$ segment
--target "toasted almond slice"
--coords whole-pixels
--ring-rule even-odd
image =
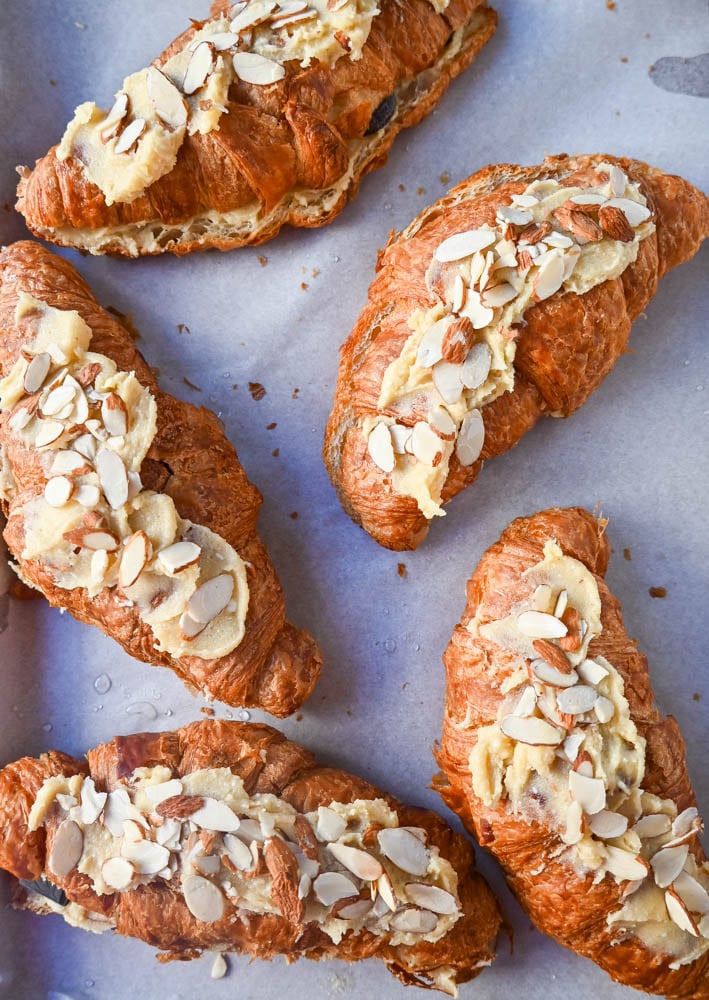
[[[536,693],[532,685],[527,685],[523,690],[512,714],[525,718],[532,714],[536,705]]]
[[[386,473],[391,473],[395,466],[396,460],[389,427],[383,423],[379,423],[371,431],[367,440],[367,450],[372,460],[379,469]]]
[[[438,921],[436,914],[424,909],[410,906],[401,909],[392,916],[390,923],[391,928],[401,932],[426,934],[431,932],[436,928]]]
[[[545,660],[548,664],[556,669],[559,673],[566,674],[572,673],[572,667],[564,651],[558,646],[546,639],[541,638],[533,640],[533,648],[541,659]],[[570,686],[565,684],[559,686]]]
[[[92,484],[81,484],[75,490],[73,497],[80,505],[86,508],[93,508],[97,506],[100,500],[100,491],[98,487]]]
[[[474,464],[480,456],[485,441],[485,427],[481,412],[477,409],[468,412],[463,419],[456,442],[456,455],[461,466],[468,467]]]
[[[201,554],[201,547],[195,543],[185,540],[181,540],[161,550],[157,556],[158,563],[172,575],[178,573],[199,561]]]
[[[281,64],[252,52],[237,52],[233,57],[233,66],[238,77],[246,83],[257,85],[269,85],[277,82],[285,76],[285,69]]]
[[[400,869],[410,874],[421,876],[427,874],[429,863],[429,852],[426,846],[408,830],[401,828],[384,828],[378,832],[377,839],[381,852]]]
[[[144,118],[137,118],[130,122],[125,128],[116,142],[114,149],[116,154],[126,154],[133,151],[146,128],[146,122]]]
[[[500,728],[504,735],[517,742],[537,746],[557,746],[562,742],[563,733],[544,719],[532,716],[525,718],[512,715],[504,717],[500,724]]]
[[[395,912],[398,904],[391,880],[385,871],[377,881],[376,885],[378,894],[391,912]]]
[[[466,358],[461,366],[460,377],[463,386],[470,389],[476,389],[485,382],[489,374],[491,365],[491,352],[487,343],[481,342],[473,345]]]
[[[61,438],[65,431],[65,427],[63,423],[55,420],[42,420],[39,430],[35,439],[35,447],[42,448],[52,444]]]
[[[222,573],[203,584],[194,591],[187,603],[186,611],[195,621],[207,624],[214,620],[227,606],[233,595],[234,585],[233,577],[227,573]]]
[[[184,879],[182,885],[185,903],[192,914],[197,920],[206,923],[214,923],[222,918],[224,911],[224,898],[219,888],[203,876],[193,875]]]
[[[525,226],[533,221],[533,216],[530,212],[511,206],[504,206],[497,209],[497,217],[505,222],[518,226]]]
[[[606,202],[606,206],[619,208],[624,214],[627,220],[633,228],[638,226],[650,218],[651,214],[650,209],[637,202],[630,199],[622,198],[613,198]]]
[[[253,860],[251,852],[249,848],[240,838],[230,834],[226,834],[223,839],[223,843],[227,854],[235,866],[238,870],[247,871],[253,867]]]
[[[671,885],[682,871],[688,855],[688,845],[684,844],[677,846],[664,848],[655,853],[650,860],[650,864],[653,870],[656,884],[661,888],[665,888]]]
[[[698,810],[695,806],[690,806],[681,812],[675,819],[672,824],[672,830],[673,836],[678,837],[686,835],[696,823],[699,818]]]
[[[429,327],[424,334],[418,347],[416,363],[421,367],[426,368],[431,367],[443,359],[443,342],[447,331],[453,320],[451,316],[446,316]]]
[[[652,839],[661,836],[670,831],[671,827],[671,823],[670,818],[666,814],[658,813],[643,816],[638,820],[633,829],[643,839]]]
[[[120,128],[122,123],[128,112],[129,102],[128,95],[124,92],[119,92],[116,96],[114,103],[105,120],[100,132],[101,140],[105,143],[116,135]]]
[[[535,301],[543,301],[558,291],[564,281],[564,258],[558,251],[552,251],[544,260],[534,281],[532,294]]]
[[[620,814],[604,809],[590,817],[589,824],[592,833],[603,840],[614,839],[623,835],[626,831],[628,827],[628,821],[626,817]]]
[[[573,715],[581,715],[592,710],[598,698],[598,694],[594,688],[581,684],[577,684],[557,692],[557,703],[561,712]]]
[[[482,329],[488,326],[492,321],[494,317],[494,310],[487,305],[483,304],[480,293],[471,288],[468,292],[464,309],[461,310],[461,314],[468,317],[471,321],[474,329]]]
[[[411,436],[412,430],[411,428],[402,424],[396,423],[389,426],[389,429],[395,454],[402,455],[406,453],[406,446]]]
[[[455,234],[443,241],[436,249],[434,253],[434,259],[442,263],[460,260],[488,247],[496,242],[497,237],[494,230],[476,229]]]
[[[551,614],[535,611],[524,611],[517,617],[517,626],[522,634],[530,638],[547,639],[561,638],[567,635],[567,628],[564,623]]]
[[[601,724],[605,724],[609,722],[613,719],[615,712],[615,707],[612,701],[604,696],[599,696],[594,704],[593,708],[597,718]]]
[[[604,678],[608,676],[609,671],[599,663],[592,659],[585,659],[576,669],[582,680],[591,685],[598,685]]]
[[[113,436],[122,436],[126,434],[128,427],[128,417],[126,405],[122,398],[116,392],[111,392],[103,400],[101,406],[101,414],[104,425],[109,434]]]
[[[259,0],[251,0],[251,2],[245,5],[234,17],[230,24],[230,30],[238,34],[248,28],[251,28],[269,19],[278,6],[277,2],[259,2]]]
[[[482,295],[482,301],[483,305],[493,308],[498,308],[506,304],[516,297],[517,293],[516,289],[509,283],[504,282],[492,287],[487,288]]]
[[[24,375],[23,384],[26,393],[33,394],[41,388],[46,379],[51,367],[51,356],[48,352],[43,352],[34,356],[30,361]]]
[[[696,937],[700,936],[698,926],[681,897],[673,888],[669,888],[665,894],[665,901],[668,913],[673,922],[684,931]]]
[[[427,422],[419,421],[414,426],[411,439],[411,446],[413,454],[418,460],[427,464],[433,465],[437,458],[441,454],[442,448],[441,440],[438,436],[431,428]]]
[[[607,845],[605,849],[607,855],[605,861],[606,869],[620,881],[633,881],[645,879],[650,869],[647,863],[641,856],[613,846]]]
[[[703,914],[709,913],[709,894],[703,885],[686,871],[682,871],[675,880],[672,887],[677,893],[691,912]]]
[[[190,815],[189,820],[202,828],[219,832],[235,832],[240,827],[240,820],[226,802],[213,798],[205,796],[201,807]]]
[[[318,816],[315,830],[317,838],[322,842],[334,841],[340,838],[344,833],[347,827],[347,822],[341,815],[328,807],[321,805],[318,809]]]
[[[383,872],[381,864],[373,857],[366,852],[350,846],[339,843],[329,843],[326,847],[336,860],[356,876],[361,879],[372,882],[379,878]]]
[[[194,93],[204,85],[214,66],[214,54],[210,45],[203,40],[196,47],[192,53],[183,79],[182,90],[185,94],[190,95]]]
[[[635,232],[621,209],[615,206],[605,205],[600,208],[599,213],[599,222],[602,229],[608,236],[615,240],[622,242],[633,242],[635,236]]]
[[[359,890],[352,880],[341,872],[324,872],[313,881],[313,891],[319,902],[325,906],[331,906],[341,899],[359,896]]]
[[[585,733],[575,730],[564,740],[563,749],[567,758],[572,764],[577,760],[580,750],[585,738]]]
[[[88,531],[83,534],[82,541],[82,546],[89,549],[96,550],[115,551],[118,547],[119,543],[115,536],[108,531],[100,530]]]
[[[132,864],[125,858],[116,857],[111,858],[104,862],[101,869],[101,873],[104,880],[109,887],[118,891],[126,890],[131,883],[135,874],[135,870]]]
[[[68,502],[72,495],[74,487],[72,480],[65,476],[56,476],[49,479],[46,484],[44,492],[44,497],[45,501],[49,506],[57,508],[63,507]]]
[[[72,820],[66,819],[59,826],[53,836],[47,860],[48,871],[59,877],[64,877],[68,876],[80,860],[83,852],[84,838],[80,827]]]
[[[440,361],[432,367],[432,380],[442,400],[448,405],[456,405],[463,393],[463,385],[461,379],[461,365],[457,363],[450,363],[446,361]]]
[[[148,96],[158,118],[168,126],[174,129],[182,127],[186,124],[188,111],[187,105],[182,95],[176,86],[157,68],[152,66],[147,69],[146,83]]]
[[[568,777],[570,793],[573,799],[579,803],[586,814],[592,816],[606,808],[606,790],[602,779],[590,777],[577,771],[571,770]]]
[[[146,565],[150,557],[151,544],[147,535],[141,530],[131,535],[125,544],[120,564],[118,580],[119,586],[123,589],[130,587],[136,582]]]
[[[459,908],[456,898],[449,892],[436,886],[423,883],[408,883],[405,887],[407,895],[410,901],[418,906],[437,914],[451,915],[457,913]]]
[[[96,458],[96,467],[101,488],[110,507],[115,510],[122,508],[128,500],[128,484],[126,468],[120,456],[114,451],[106,447],[102,447],[98,452]]]
[[[570,688],[578,682],[578,676],[574,670],[562,672],[552,665],[545,659],[535,659],[531,661],[530,668],[532,673],[539,681],[552,687],[561,688]]]

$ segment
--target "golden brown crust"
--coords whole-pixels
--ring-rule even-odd
[[[397,132],[420,121],[436,104],[453,78],[464,70],[495,31],[497,15],[480,0],[452,0],[443,15],[437,14],[429,0],[384,0],[358,62],[344,55],[331,69],[316,62],[304,71],[296,61],[286,64],[285,80],[267,87],[236,83],[229,92],[229,113],[221,116],[219,130],[186,138],[173,171],[154,183],[133,203],[107,206],[100,190],[86,179],[82,165],[74,158],[58,161],[54,147],[19,181],[17,206],[34,234],[62,245],[83,246],[71,229],[107,230],[100,248],[85,246],[93,251],[132,256],[169,250],[179,255],[212,246],[223,250],[272,238],[284,224],[311,227],[329,223],[356,192],[363,175],[385,162]],[[206,232],[191,233],[188,221],[211,211],[222,214],[253,205],[250,223],[239,232],[206,221]],[[399,95],[399,111],[384,128],[370,136],[365,135],[375,108],[394,92]],[[167,233],[153,249],[134,249],[130,237],[146,227]],[[160,66],[195,33],[190,28],[155,61]],[[452,33],[463,28],[463,40],[458,52],[445,51]],[[289,196],[309,191],[307,206]],[[332,187],[339,182],[344,186],[333,201]]]
[[[652,952],[633,935],[624,940],[605,923],[609,913],[621,908],[623,886],[608,876],[595,886],[590,874],[583,880],[569,865],[554,859],[562,842],[555,831],[507,813],[505,802],[488,809],[472,791],[469,760],[480,727],[495,721],[502,696],[499,690],[500,672],[506,669],[506,653],[493,643],[469,632],[465,625],[476,615],[484,623],[508,614],[519,593],[522,572],[542,559],[545,541],[555,539],[565,553],[583,562],[595,576],[601,598],[602,633],[589,646],[589,656],[604,656],[621,674],[632,718],[647,743],[644,788],[658,796],[672,798],[680,811],[696,803],[686,768],[684,743],[674,718],[662,718],[655,707],[646,659],[625,632],[620,604],[604,584],[609,548],[603,525],[582,509],[552,509],[513,522],[482,558],[467,586],[467,605],[444,656],[447,673],[447,693],[443,732],[438,761],[444,773],[435,780],[444,801],[461,816],[466,826],[498,858],[515,893],[537,926],[562,944],[594,960],[618,982],[677,999],[709,997],[709,955],[672,971],[670,955]],[[699,862],[706,859],[696,839],[693,851]]]
[[[414,309],[433,305],[424,277],[436,246],[453,233],[494,221],[496,207],[509,204],[511,196],[541,177],[553,177],[563,184],[593,185],[593,167],[603,162],[617,163],[640,187],[656,214],[657,232],[641,242],[637,260],[616,280],[604,282],[583,295],[558,293],[528,309],[517,340],[514,389],[484,407],[485,441],[480,460],[464,469],[453,454],[442,497],[445,503],[476,479],[485,460],[509,450],[544,414],[567,416],[580,406],[608,374],[625,347],[632,322],[652,298],[659,278],[668,270],[692,256],[709,232],[709,199],[681,178],[661,173],[642,162],[600,155],[548,158],[539,167],[489,166],[466,180],[425,211],[381,252],[367,303],[342,351],[334,404],[326,432],[324,456],[332,480],[349,515],[383,545],[394,550],[415,548],[425,536],[431,523],[421,514],[414,499],[394,493],[390,478],[371,461],[361,429],[364,418],[378,414],[377,402],[385,369],[399,355],[410,333],[407,321]]]
[[[122,606],[114,589],[105,589],[92,599],[84,589],[64,590],[55,585],[50,567],[40,561],[20,560],[24,524],[17,511],[22,503],[43,490],[42,475],[34,453],[13,444],[7,427],[8,413],[0,415],[0,437],[19,488],[10,503],[4,505],[8,521],[4,536],[25,580],[44,593],[50,603],[66,608],[78,619],[98,626],[139,660],[172,668],[188,686],[231,704],[258,707],[280,717],[290,714],[310,695],[321,668],[321,656],[312,638],[285,620],[284,599],[275,571],[255,528],[262,496],[247,478],[214,413],[176,399],[159,388],[154,374],[136,348],[127,329],[99,306],[87,285],[69,263],[31,242],[19,242],[0,251],[0,373],[7,376],[21,349],[21,334],[13,319],[19,293],[25,291],[57,308],[77,310],[93,330],[92,349],[113,359],[120,370],[133,371],[156,399],[158,414],[157,434],[141,470],[144,486],[170,494],[180,515],[213,530],[233,546],[247,565],[250,598],[243,641],[231,654],[211,661],[188,655],[177,659],[155,649],[154,635],[133,607]]]
[[[139,766],[166,765],[178,776],[205,767],[228,767],[242,778],[249,793],[275,793],[299,811],[310,811],[334,801],[383,798],[397,811],[402,825],[420,826],[458,873],[463,914],[443,940],[393,948],[386,939],[367,932],[346,935],[336,947],[318,926],[282,916],[242,911],[229,902],[224,918],[210,925],[197,921],[187,909],[182,895],[163,882],[104,897],[94,895],[86,878],[75,873],[57,881],[70,899],[115,921],[117,932],[145,941],[176,959],[189,959],[208,949],[224,948],[266,959],[282,953],[290,959],[336,957],[350,961],[371,957],[381,958],[396,976],[424,986],[440,966],[452,966],[458,983],[474,977],[491,959],[501,919],[493,895],[475,869],[472,846],[433,812],[404,805],[355,776],[319,765],[311,753],[266,725],[204,720],[170,733],[149,733],[117,738],[87,753],[89,769],[99,789],[109,789]],[[0,844],[0,866],[16,876],[34,878],[43,871],[52,835],[51,823],[47,835],[27,833],[27,816],[43,778],[64,770],[68,773],[87,770],[82,763],[54,753],[35,760],[27,757],[0,771],[0,815],[9,833]]]

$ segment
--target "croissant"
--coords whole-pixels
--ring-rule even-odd
[[[568,416],[598,387],[624,349],[632,321],[646,308],[663,273],[693,255],[709,232],[709,200],[688,183],[637,161],[597,155],[549,158],[536,168],[505,165],[483,168],[421,214],[405,231],[393,237],[380,255],[367,303],[343,349],[334,401],[325,438],[324,456],[331,478],[349,515],[382,545],[392,549],[415,549],[447,502],[475,480],[485,460],[511,449],[542,415]]]
[[[485,554],[469,582],[467,607],[446,651],[447,695],[437,783],[442,797],[501,864],[512,888],[538,928],[569,948],[592,959],[616,981],[655,994],[700,1000],[709,996],[709,866],[698,839],[702,826],[686,767],[684,743],[675,719],[661,716],[655,706],[646,658],[626,634],[619,602],[603,582],[610,548],[602,522],[578,508],[549,510],[513,522]]]
[[[289,958],[381,959],[403,983],[436,988],[455,997],[457,984],[475,977],[493,959],[495,940],[501,921],[494,897],[474,866],[472,846],[431,811],[405,805],[357,777],[319,764],[311,753],[265,725],[205,720],[174,731],[120,737],[89,752],[86,763],[56,752],[17,761],[0,771],[0,814],[5,832],[0,851],[0,866],[24,881],[16,895],[16,905],[40,912],[57,912],[72,924],[96,931],[110,930],[145,941],[161,951],[160,960],[196,958],[202,951],[234,951],[267,960],[280,953]]]
[[[172,668],[191,689],[231,704],[259,707],[281,717],[293,712],[310,694],[321,669],[321,656],[312,638],[285,620],[284,599],[273,565],[255,530],[261,496],[248,479],[215,414],[165,394],[124,326],[100,306],[73,266],[35,243],[20,242],[0,250],[0,456],[0,496],[7,521],[4,536],[21,579],[82,621],[97,625],[139,660]]]
[[[17,206],[33,234],[60,245],[132,257],[169,251],[180,254],[212,246],[223,250],[264,241],[276,235],[283,224],[310,227],[326,224],[340,212],[364,175],[384,162],[396,134],[431,112],[452,79],[464,70],[496,30],[496,14],[479,0],[321,0],[247,0],[238,4],[214,3],[210,20],[194,23],[147,69],[128,77],[107,114],[89,103],[80,105],[61,142],[40,159],[32,171],[21,167]]]

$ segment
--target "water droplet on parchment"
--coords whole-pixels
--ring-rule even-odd
[[[96,692],[102,695],[107,693],[111,689],[112,683],[111,679],[107,674],[103,673],[95,678],[93,685]]]
[[[157,717],[157,711],[151,703],[147,702],[135,702],[125,708],[126,714],[133,716],[139,716],[151,721],[155,720]]]
[[[249,721],[251,717],[250,712],[245,709],[239,709],[236,714],[237,720],[244,722]]]
[[[383,648],[387,653],[392,654],[397,650],[397,644],[395,640],[391,638],[387,638],[383,643]]]

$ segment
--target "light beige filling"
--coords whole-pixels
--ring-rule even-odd
[[[117,891],[127,891],[160,879],[184,890],[195,876],[207,879],[220,897],[254,913],[280,913],[272,894],[273,878],[267,871],[256,875],[256,864],[268,839],[281,838],[297,860],[300,872],[299,893],[305,905],[304,922],[316,921],[336,944],[348,930],[391,935],[391,945],[410,945],[422,940],[434,942],[444,936],[460,916],[455,870],[433,845],[426,844],[426,874],[413,876],[392,862],[377,845],[365,847],[363,837],[371,826],[392,829],[399,827],[398,815],[382,800],[360,800],[347,804],[336,802],[304,815],[319,843],[317,860],[306,857],[300,849],[295,825],[299,813],[289,804],[271,794],[248,795],[240,778],[226,768],[203,769],[176,779],[167,767],[138,768],[129,779],[107,794],[97,792],[91,778],[58,776],[47,779],[38,793],[28,819],[29,831],[37,830],[56,814],[80,827],[83,846],[75,867],[90,878],[94,889],[100,896],[117,890],[107,879],[111,860],[131,858],[134,870],[128,884]],[[395,913],[413,910],[425,912],[413,903],[411,884],[434,887],[448,894],[454,912],[435,914],[435,928],[424,933],[396,929]],[[318,875],[337,872],[353,881],[353,894],[372,899],[370,911],[352,919],[337,916],[318,896]],[[387,877],[396,900],[395,912],[378,897],[381,881],[358,878],[331,854],[327,845],[343,845],[364,851],[379,863]],[[166,819],[160,812],[161,803],[176,797],[199,797],[211,814],[192,811],[193,820]],[[155,844],[163,845],[165,866],[141,871],[141,851],[155,850]],[[253,862],[241,867],[234,838],[253,856]],[[210,828],[210,817],[219,816],[216,830]],[[424,830],[412,831],[425,844]],[[67,914],[74,922],[78,916],[70,909]],[[51,869],[45,875],[52,881]]]
[[[564,843],[559,856],[582,876],[593,871],[595,883],[612,874],[618,882],[627,880],[615,870],[619,851],[626,865],[633,858],[643,859],[648,874],[630,879],[629,892],[623,907],[608,915],[608,925],[618,925],[621,934],[635,934],[650,948],[674,956],[676,966],[689,963],[709,949],[709,921],[701,922],[709,906],[696,901],[709,886],[709,869],[698,867],[690,852],[682,870],[698,884],[686,907],[697,933],[683,929],[670,917],[664,896],[670,885],[659,887],[653,880],[652,860],[659,851],[679,838],[669,825],[677,819],[678,810],[672,799],[661,799],[643,791],[646,744],[632,720],[622,677],[604,657],[587,660],[588,643],[601,633],[600,598],[594,577],[582,563],[564,554],[555,542],[546,542],[543,560],[522,574],[529,584],[530,595],[516,604],[505,619],[482,624],[476,615],[467,626],[472,635],[479,635],[519,657],[519,665],[501,684],[502,699],[496,722],[480,728],[469,762],[473,791],[489,809],[505,800],[510,811],[530,822],[539,821],[555,830]],[[579,613],[584,638],[578,650],[566,652],[569,664],[582,672],[591,664],[600,665],[605,676],[593,683],[583,675],[577,683],[592,687],[613,707],[610,719],[602,723],[591,711],[565,719],[558,707],[559,690],[537,680],[528,664],[540,658],[531,638],[520,629],[520,617],[530,611],[540,611],[552,617],[561,593],[566,595],[568,606]],[[606,794],[604,810],[628,820],[625,832],[606,837],[591,830],[601,810],[581,816],[570,783],[570,775],[577,770],[601,781]],[[524,718],[545,720],[561,732],[558,744],[550,746],[534,745],[506,736],[501,727],[521,712],[521,697],[530,684],[535,688],[536,705]],[[634,828],[641,818],[657,815],[669,817],[666,832],[648,837]],[[672,887],[682,894],[685,890],[673,880]],[[700,829],[696,820],[688,840]]]
[[[428,421],[433,426],[432,415],[444,411],[456,429],[440,441],[432,459],[412,453],[410,443],[400,448],[394,439],[395,458],[390,480],[396,493],[414,498],[425,517],[442,516],[441,493],[449,472],[449,466],[465,419],[514,387],[515,327],[521,323],[529,306],[545,296],[535,290],[541,266],[548,257],[558,256],[564,260],[564,278],[559,291],[581,295],[605,281],[617,278],[637,257],[639,242],[655,230],[651,220],[635,225],[633,241],[623,242],[605,235],[600,242],[586,242],[577,236],[572,238],[552,213],[575,196],[597,195],[607,200],[619,196],[646,208],[646,200],[637,185],[626,180],[622,196],[613,192],[608,164],[598,168],[609,173],[609,181],[594,188],[566,187],[551,179],[532,182],[520,197],[529,220],[516,228],[516,236],[509,238],[507,222],[499,218],[495,227],[485,224],[477,231],[493,233],[496,239],[486,248],[449,263],[439,263],[434,257],[427,273],[427,285],[440,299],[430,310],[416,309],[409,319],[411,332],[398,358],[391,362],[384,374],[377,408],[394,412],[395,416],[369,415],[362,424],[365,439],[379,423],[403,431],[402,425]],[[475,326],[474,349],[486,346],[490,361],[488,376],[476,386],[462,389],[458,399],[445,398],[436,383],[436,375],[446,363],[424,364],[419,354],[423,340],[437,324],[446,324],[458,317],[469,318]],[[474,280],[487,256],[492,256],[491,286],[511,285],[515,296],[507,303],[492,309],[492,320],[481,326],[480,309],[472,306]],[[531,247],[519,238],[523,226],[548,221],[552,226],[551,241],[558,236],[569,237],[569,246],[555,246],[542,241]],[[543,251],[526,270],[517,264],[519,251],[537,252],[542,247]],[[468,290],[464,303],[456,308],[454,287],[457,280]],[[461,457],[462,465],[473,464],[473,456]]]
[[[243,639],[249,595],[245,564],[230,544],[209,529],[179,517],[171,496],[143,489],[138,472],[156,434],[156,404],[150,392],[138,382],[133,372],[121,372],[107,356],[88,351],[92,332],[76,311],[57,310],[22,292],[14,316],[19,326],[30,323],[35,335],[0,386],[0,409],[20,411],[27,396],[24,384],[31,359],[49,353],[53,365],[40,391],[39,405],[29,422],[12,430],[26,448],[40,450],[46,483],[63,474],[72,484],[71,497],[59,506],[49,505],[47,491],[22,504],[14,513],[23,520],[24,546],[20,557],[25,560],[41,560],[51,567],[55,584],[66,591],[83,587],[92,598],[107,588],[118,588],[126,605],[133,606],[155,634],[156,648],[177,656],[190,654],[207,659],[216,659],[234,650]],[[184,632],[182,619],[188,602],[198,588],[223,573],[232,578],[232,594],[227,606],[191,638]],[[43,411],[53,386],[66,385],[91,364],[101,369],[85,392],[78,385],[71,413],[48,416]],[[109,450],[117,456],[128,480],[128,500],[115,508],[108,501],[98,464],[100,450]],[[135,582],[121,582],[121,570],[129,541],[142,531],[149,543],[146,561]],[[101,421],[101,405],[109,394],[120,399],[127,415],[125,434],[110,436]],[[163,561],[160,554],[178,541],[188,541],[200,546],[197,562],[174,571]],[[94,531],[115,539],[115,548],[100,551],[86,543]],[[48,445],[37,445],[49,423],[61,424],[61,435]],[[1,484],[5,501],[12,500],[16,487],[13,476],[3,473]],[[77,450],[83,438],[93,439],[94,459],[89,459]],[[67,474],[59,464],[68,457],[84,463]]]

